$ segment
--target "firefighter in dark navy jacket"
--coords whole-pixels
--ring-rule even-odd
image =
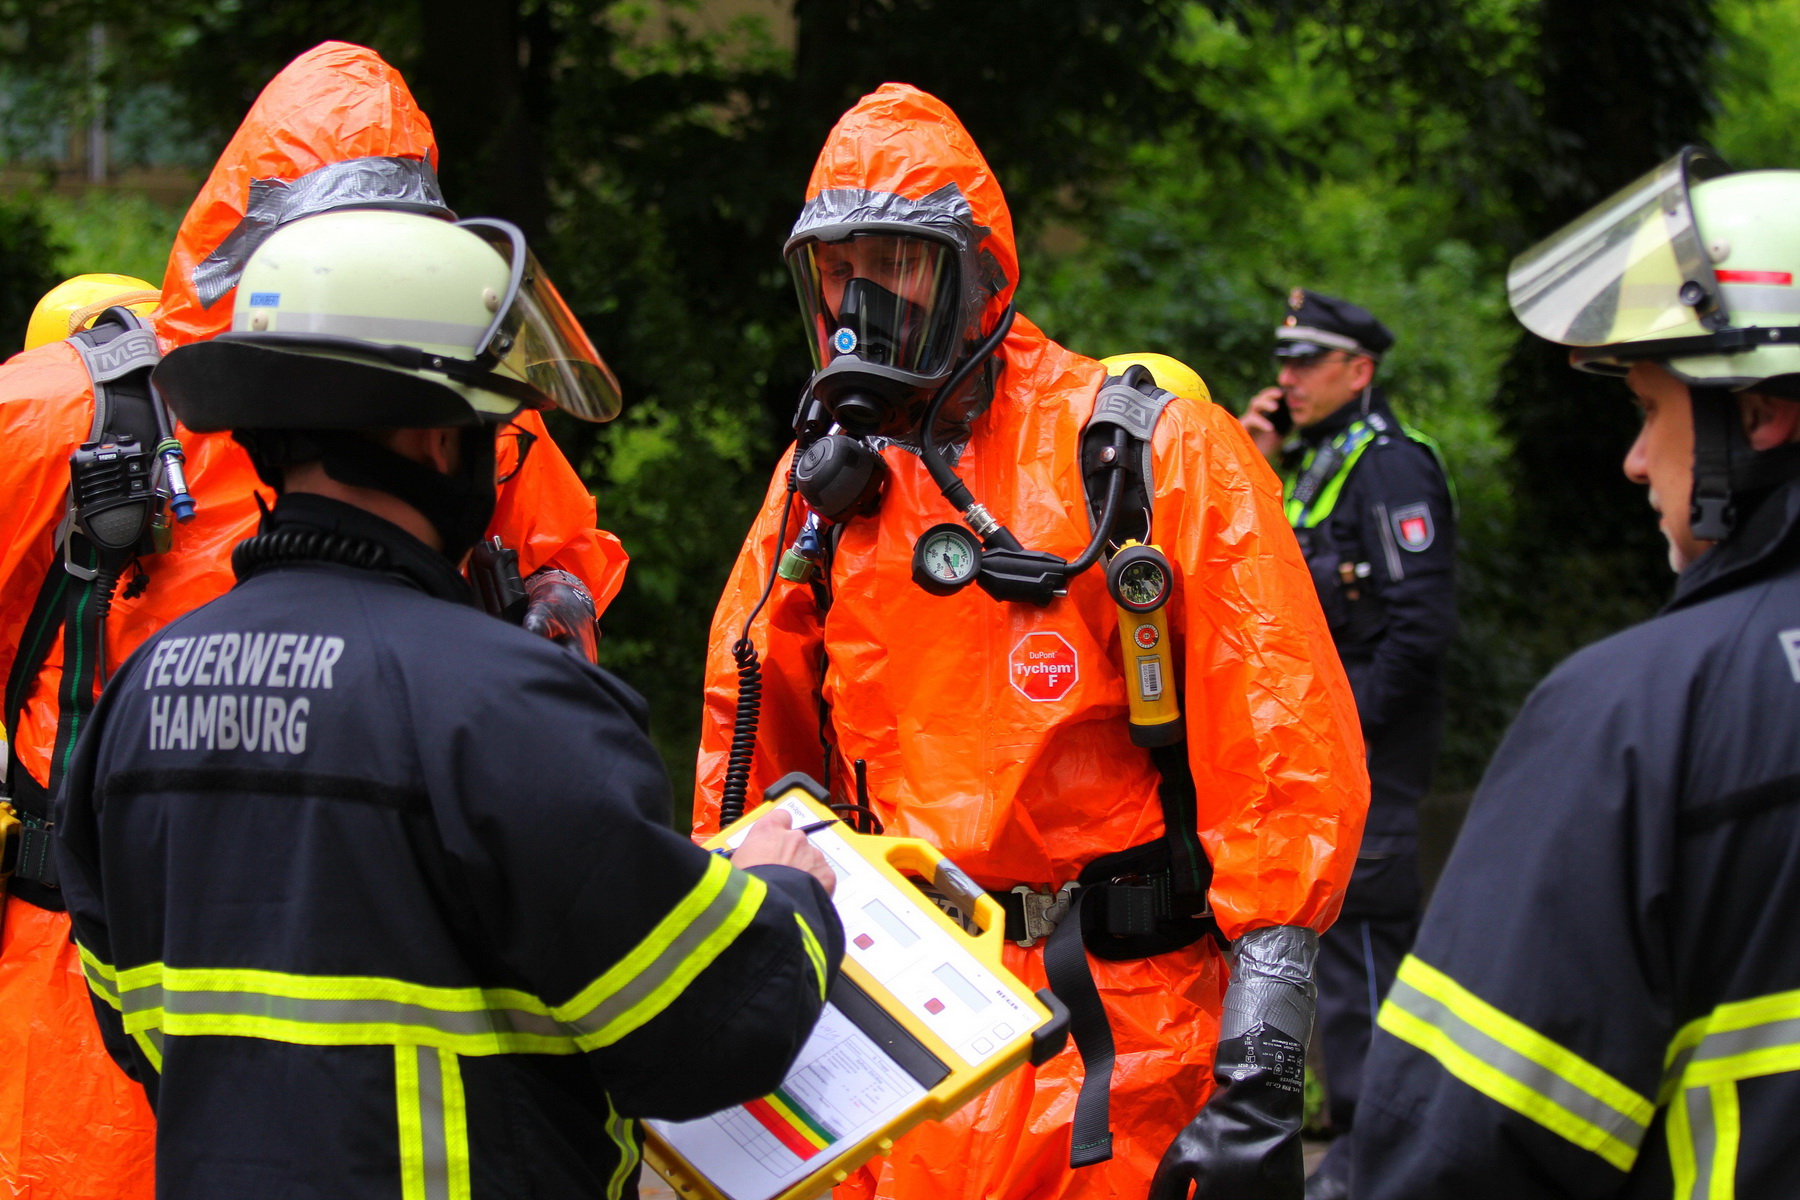
[[[1644,422],[1623,466],[1648,491],[1679,575],[1673,599],[1658,617],[1591,646],[1562,663],[1529,698],[1488,769],[1420,932],[1380,1014],[1355,1134],[1353,1194],[1360,1200],[1526,1200],[1613,1197],[1716,1200],[1800,1197],[1800,311],[1792,287],[1800,268],[1800,171],[1725,172],[1711,156],[1688,150],[1514,261],[1508,281],[1514,311],[1532,332],[1572,347],[1576,366],[1624,375]]]
[[[669,829],[669,783],[645,732],[642,699],[583,658],[478,609],[457,566],[482,534],[495,499],[496,428],[526,404],[604,420],[617,411],[617,386],[513,227],[393,211],[317,215],[275,231],[248,262],[229,335],[169,354],[155,380],[187,428],[233,431],[279,498],[259,534],[236,548],[237,587],[150,638],[113,678],[77,748],[56,827],[69,907],[107,1045],[156,1107],[158,1195],[179,1200],[260,1196],[457,1200],[476,1196],[615,1197],[636,1195],[641,1117],[691,1118],[771,1091],[811,1031],[842,952],[828,866],[796,830],[760,825],[729,863]]]
[[[1332,1123],[1339,1132],[1351,1128],[1374,1013],[1416,931],[1420,891],[1417,861],[1418,803],[1428,790],[1442,727],[1444,661],[1456,627],[1453,569],[1456,529],[1451,487],[1436,447],[1426,436],[1400,422],[1373,381],[1378,362],[1395,341],[1390,331],[1366,310],[1349,302],[1296,287],[1275,335],[1280,384],[1253,397],[1241,421],[1282,475],[1287,516],[1299,539],[1356,698],[1367,749],[1373,798],[1356,869],[1338,922],[1320,939],[1318,1023]],[[1340,1166],[1335,1154],[1323,1170],[1328,1179]]]

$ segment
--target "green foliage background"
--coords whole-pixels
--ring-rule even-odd
[[[208,163],[264,80],[292,55],[329,35],[368,43],[405,70],[438,127],[450,200],[461,210],[513,216],[543,237],[546,261],[628,387],[627,413],[604,430],[563,424],[556,433],[634,558],[627,586],[605,617],[604,659],[644,693],[681,802],[691,781],[703,646],[712,607],[779,449],[807,361],[778,249],[817,148],[837,113],[883,78],[905,79],[942,94],[961,113],[1007,187],[1024,241],[1020,309],[1084,354],[1156,349],[1186,359],[1232,407],[1269,379],[1269,331],[1296,284],[1354,298],[1400,335],[1381,375],[1402,414],[1443,443],[1462,498],[1462,634],[1456,646],[1442,788],[1468,789],[1525,690],[1574,646],[1649,613],[1668,586],[1642,498],[1616,476],[1630,422],[1617,386],[1580,381],[1522,337],[1506,311],[1502,279],[1510,255],[1693,137],[1707,135],[1740,166],[1800,166],[1799,0],[1216,0],[1209,4],[1154,0],[798,0],[788,9],[714,1],[445,0],[435,6],[176,0],[138,18],[81,2],[33,9],[0,0],[0,141],[16,165],[56,138],[41,113],[80,117],[95,84],[74,68],[90,23],[104,17],[118,46],[103,79],[127,151],[148,163]],[[58,273],[112,269],[157,280],[179,212],[120,190],[16,196],[0,213],[0,251],[21,258],[3,290],[30,303],[52,260]],[[23,317],[0,304],[0,328],[22,329]],[[495,37],[520,54],[483,59]]]

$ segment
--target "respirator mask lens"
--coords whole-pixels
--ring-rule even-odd
[[[815,371],[851,354],[864,363],[899,370],[929,382],[947,373],[958,344],[961,320],[957,250],[947,242],[918,236],[882,232],[857,234],[835,241],[808,241],[793,248],[787,257],[808,331]]]

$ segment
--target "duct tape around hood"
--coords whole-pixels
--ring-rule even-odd
[[[202,306],[209,307],[235,287],[247,260],[269,235],[286,223],[344,207],[377,206],[436,214],[455,219],[445,201],[434,168],[424,159],[401,157],[360,157],[322,166],[292,181],[273,178],[252,180],[244,218],[193,271],[193,282]]]
[[[977,223],[971,205],[956,184],[949,183],[916,201],[892,192],[844,188],[822,190],[805,204],[789,235],[788,247],[800,238],[844,226],[883,224],[916,226],[938,231],[954,240],[964,253],[976,256],[978,267],[967,284],[980,290],[980,301],[1001,294],[1009,281],[995,256],[980,245],[992,230]]]

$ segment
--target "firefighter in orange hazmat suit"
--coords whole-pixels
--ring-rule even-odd
[[[1334,919],[1354,861],[1369,794],[1354,704],[1300,554],[1282,516],[1278,483],[1227,410],[1163,394],[1151,435],[1151,537],[1175,565],[1168,619],[1187,745],[1147,752],[1129,732],[1117,610],[1100,569],[1066,575],[1066,594],[1002,601],[1005,569],[1023,578],[1050,561],[1067,564],[1095,539],[1084,483],[1084,431],[1109,372],[1056,344],[1009,306],[1019,270],[1010,217],[999,186],[967,132],[939,100],[892,83],[859,101],[837,124],[817,161],[788,253],[814,343],[815,373],[797,423],[807,453],[783,457],[712,624],[694,829],[716,830],[723,793],[741,798],[793,770],[819,772],[845,803],[862,793],[888,832],[931,840],[1010,908],[1007,965],[1031,986],[1056,985],[1059,934],[1074,933],[1075,970],[1097,981],[1112,1037],[1088,1027],[1086,1053],[1112,1116],[1081,1092],[1084,1068],[1075,1050],[1012,1075],[945,1122],[923,1125],[838,1190],[838,1197],[969,1198],[1143,1197],[1161,1159],[1160,1193],[1261,1180],[1225,1195],[1299,1197],[1299,1056],[1310,1025],[1310,961],[1317,934]],[[1188,931],[1135,957],[1112,936],[1119,898],[1171,879],[1176,842],[1194,832],[1210,866],[1210,919],[1164,922]],[[761,733],[730,762],[746,640],[760,651]],[[981,588],[952,589],[971,561],[933,527],[958,515],[983,536]],[[1188,817],[1164,839],[1164,798],[1186,786]],[[1216,1049],[1221,1069],[1241,1073],[1206,1110]],[[1096,861],[1126,850],[1143,868],[1092,870]],[[810,587],[776,564],[815,556]],[[1060,909],[1053,892],[1077,913],[1035,944]],[[1218,942],[1205,929],[1238,945],[1235,979]]]
[[[327,42],[295,60],[266,85],[181,224],[152,326],[163,350],[209,338],[230,326],[232,272],[286,202],[289,217],[304,215],[310,205],[353,205],[371,177],[356,164],[376,163],[375,178],[435,189],[435,175],[419,167],[437,156],[431,129],[399,74],[370,49]],[[17,1194],[44,1200],[149,1200],[154,1190],[154,1129],[142,1090],[117,1069],[104,1050],[56,888],[22,873],[12,880],[0,942],[0,1178]],[[53,547],[70,479],[70,453],[88,439],[96,405],[91,375],[70,341],[56,341],[12,358],[0,371],[0,494],[7,496],[8,522],[0,547],[0,676],[6,677],[11,793],[25,814],[37,814],[58,782],[69,722],[58,740],[66,637],[53,629],[41,668],[22,679],[14,669],[41,585],[61,569]],[[171,549],[140,560],[144,579],[126,578],[104,622],[104,664],[119,664],[151,633],[232,587],[231,548],[257,529],[259,484],[248,457],[229,435],[179,431],[197,513],[174,529]],[[524,576],[553,566],[585,582],[595,608],[603,608],[621,585],[627,558],[616,538],[595,528],[594,502],[533,413],[518,423],[540,443],[531,453],[524,437],[513,439],[513,478],[502,488],[490,530],[517,551]],[[246,223],[254,196],[280,202]],[[553,577],[554,592],[572,589],[567,577]]]

